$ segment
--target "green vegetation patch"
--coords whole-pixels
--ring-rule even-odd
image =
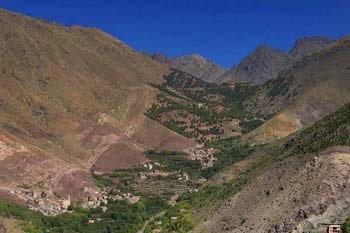
[[[350,233],[350,218],[348,218],[342,225],[342,233]]]
[[[336,112],[326,117],[292,137],[288,142],[284,144],[284,149],[287,149],[292,154],[304,154],[317,152],[317,153],[323,150],[332,146],[343,145],[350,145],[350,104],[346,104]]]
[[[265,122],[260,119],[253,119],[251,120],[244,120],[240,122],[240,125],[242,129],[242,133],[244,134],[249,132],[257,128]]]
[[[212,83],[207,83],[188,74],[174,69],[169,75],[165,76],[165,82],[160,85],[152,85],[162,91],[157,96],[157,100],[145,114],[148,117],[159,122],[168,128],[184,136],[197,139],[197,141],[202,143],[214,138],[220,138],[225,131],[222,123],[236,119],[242,120],[253,119],[257,116],[245,110],[243,103],[246,99],[253,95],[257,91],[257,86],[238,83],[233,86],[225,84],[219,85]],[[240,125],[245,132],[251,131],[256,124],[247,124]],[[176,112],[182,112],[182,115],[171,114]]]
[[[234,138],[226,138],[228,139],[223,139],[215,141],[208,142],[207,145],[209,147],[214,148],[218,151],[214,155],[217,160],[215,162],[213,166],[202,171],[202,176],[208,179],[224,169],[226,167],[228,167],[237,162],[244,159],[256,149],[252,146],[246,145],[241,145],[238,139]]]
[[[57,233],[87,233],[106,232],[135,233],[141,228],[146,220],[163,209],[169,208],[166,202],[158,198],[142,198],[140,201],[134,204],[130,204],[125,201],[109,201],[107,211],[103,212],[101,208],[91,209],[85,209],[78,207],[73,207],[73,213],[65,213],[54,217],[42,215],[41,213],[35,212],[30,210],[25,207],[10,203],[6,201],[0,200],[0,215],[7,217],[12,217],[21,220],[22,228],[25,232],[32,233],[42,233],[46,232]],[[94,220],[94,223],[89,223],[89,220]]]
[[[173,151],[160,151],[150,150],[145,152],[146,157],[150,159],[153,163],[158,163],[162,166],[161,169],[170,172],[175,172],[180,171],[185,172],[192,176],[194,176],[198,174],[200,170],[201,166],[200,162],[195,160],[191,160],[187,158],[187,154],[183,152]]]
[[[289,72],[290,72],[288,69],[287,71],[280,73],[278,77],[276,79],[272,79],[268,81],[265,85],[266,86],[270,89],[269,90],[267,93],[267,96],[272,97],[274,97],[280,95],[284,96],[288,93],[291,83],[293,76],[290,76]]]

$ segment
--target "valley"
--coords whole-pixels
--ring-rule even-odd
[[[265,46],[260,46],[233,68],[226,70],[197,54],[176,58],[141,53],[98,29],[78,26],[68,27],[0,9],[0,232],[59,233],[178,233],[255,232],[259,233],[306,232],[325,232],[325,223],[341,223],[344,233],[349,232],[350,206],[350,40],[346,38],[337,40],[319,37],[301,38],[288,53]]]

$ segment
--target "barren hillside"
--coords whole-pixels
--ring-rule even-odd
[[[64,192],[67,187],[72,195],[80,190],[82,186],[92,186],[88,173],[90,167],[102,171],[132,166],[147,161],[143,154],[144,149],[161,147],[180,150],[193,146],[192,142],[149,120],[143,114],[152,103],[158,91],[150,86],[149,83],[160,83],[169,71],[168,67],[135,51],[120,41],[105,33],[96,29],[79,27],[66,27],[56,24],[1,10],[0,25],[0,144],[0,180],[5,191],[16,185],[35,185],[43,182],[45,186]],[[105,159],[116,161],[114,164],[106,164]],[[75,184],[70,187],[66,184]]]

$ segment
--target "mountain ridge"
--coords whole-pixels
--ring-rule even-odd
[[[229,70],[214,81],[220,83],[225,82],[248,82],[254,84],[262,84],[271,79],[276,77],[282,71],[288,68],[303,57],[311,53],[319,51],[336,42],[337,41],[326,37],[316,36],[311,36],[297,39],[293,47],[287,52],[272,48],[266,45],[260,45],[251,53],[243,59],[240,63]]]
[[[195,54],[191,54],[178,57],[174,57],[170,58],[165,56],[161,54],[153,54],[147,55],[152,58],[162,63],[167,64],[171,67],[190,74],[205,81],[211,82],[224,73],[225,69],[218,65],[208,60],[197,53],[193,53]]]
[[[266,45],[260,45],[250,54],[246,57],[236,66],[214,81],[219,83],[228,81],[231,82],[247,82],[257,84],[261,84],[265,82],[271,78],[275,76],[281,71],[290,65],[291,61],[290,57],[282,51],[274,49]]]

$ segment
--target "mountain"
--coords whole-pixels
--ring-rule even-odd
[[[291,50],[287,53],[264,45],[257,48],[249,55],[245,58],[236,66],[229,70],[217,79],[214,81],[219,83],[226,82],[247,82],[255,84],[262,84],[278,75],[282,70],[286,69],[303,57],[311,53],[316,52],[336,42],[336,40],[317,36],[305,37],[297,40]]]
[[[320,50],[336,42],[337,41],[329,38],[317,36],[312,36],[310,37],[305,37],[297,40],[294,45],[292,49],[289,51],[289,55],[296,59],[296,60],[301,58],[310,53],[319,51]]]
[[[335,44],[320,51],[309,55],[296,62],[292,67],[280,73],[278,77],[270,80],[260,87],[254,95],[250,99],[246,101],[246,107],[251,111],[268,116],[273,117],[255,130],[244,136],[248,141],[261,143],[277,139],[288,135],[315,122],[325,116],[333,112],[346,103],[350,101],[350,68],[349,64],[350,60],[350,40],[345,40],[340,41]]]
[[[225,69],[214,63],[204,58],[198,54],[193,54],[181,57],[169,58],[163,55],[159,54],[153,54],[149,56],[158,61],[162,63],[167,64],[171,67],[190,74],[205,81],[211,82],[225,72]]]
[[[160,55],[146,56],[113,37],[97,29],[77,26],[67,27],[0,9],[0,231],[13,232],[93,232],[193,232],[200,233],[223,232],[324,232],[325,223],[338,223],[349,222],[350,204],[350,137],[350,40],[346,38],[329,44],[322,39],[302,39],[288,54],[262,45],[230,72],[235,75],[218,83],[204,81],[198,77],[209,79],[221,70],[198,55],[170,58]],[[260,85],[252,85],[235,81],[249,81]]]
[[[281,71],[286,68],[292,63],[292,59],[286,54],[282,51],[274,49],[270,47],[264,45],[257,48],[249,55],[245,58],[236,66],[224,74],[215,81],[218,82],[236,82],[238,81],[243,82],[247,82],[257,84],[261,84],[274,77]]]
[[[168,67],[134,50],[115,38],[97,29],[77,26],[67,27],[3,10],[0,10],[0,91],[0,175],[1,186],[0,194],[10,195],[9,192],[18,186],[35,187],[39,184],[48,190],[52,190],[65,196],[70,195],[74,199],[78,198],[85,186],[95,188],[89,173],[108,172],[123,168],[129,168],[148,161],[143,152],[148,149],[155,148],[170,150],[181,150],[194,146],[193,142],[171,131],[146,117],[144,113],[151,105],[159,91],[149,83],[163,83],[163,77],[170,72]]]
[[[346,176],[350,170],[350,143],[349,139],[350,113],[350,105],[347,104],[334,113],[330,115],[308,128],[283,140],[272,145],[268,145],[252,153],[248,158],[249,163],[234,164],[229,170],[231,174],[222,185],[226,190],[227,196],[197,228],[194,232],[198,233],[221,232],[326,232],[326,223],[342,223],[348,218],[350,205],[348,201],[349,195],[349,187]],[[244,182],[244,188],[237,185]],[[218,186],[211,186],[212,190]],[[239,170],[241,175],[236,175]]]
[[[165,81],[160,85],[153,85],[161,90],[151,108],[147,110],[146,115],[152,119],[160,123],[166,127],[182,135],[195,140],[201,144],[211,140],[243,135],[242,134],[255,128],[263,122],[263,119],[255,119],[256,115],[244,110],[243,106],[243,102],[255,91],[256,87],[244,84],[230,85],[220,85],[213,83],[208,83],[185,72],[173,69],[171,73],[165,76]]]

